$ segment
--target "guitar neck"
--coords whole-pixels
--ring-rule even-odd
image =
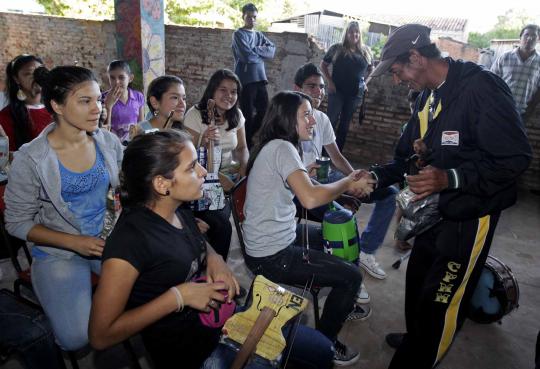
[[[210,140],[207,147],[207,171],[210,173],[214,173],[214,141],[212,140]]]
[[[249,358],[255,351],[257,344],[263,335],[275,316],[276,312],[272,309],[268,307],[264,307],[255,322],[251,330],[248,334],[240,350],[237,354],[233,363],[230,369],[242,369]]]

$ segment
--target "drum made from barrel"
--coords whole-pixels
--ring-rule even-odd
[[[478,323],[487,324],[500,321],[506,315],[519,306],[519,288],[517,280],[509,267],[494,256],[488,255],[487,259],[477,286],[474,292],[469,305],[468,318]]]
[[[328,253],[339,257],[350,262],[357,262],[359,255],[359,240],[356,219],[351,211],[346,209],[330,209],[325,212],[322,227],[324,250]]]

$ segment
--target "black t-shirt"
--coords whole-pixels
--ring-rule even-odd
[[[126,308],[130,309],[145,304],[164,293],[171,287],[190,280],[202,273],[206,255],[206,244],[196,225],[194,218],[190,210],[178,209],[177,214],[183,225],[183,229],[176,228],[151,210],[143,207],[124,209],[112,233],[107,239],[103,255],[103,261],[112,258],[119,258],[128,262],[139,271],[139,275],[130,294]],[[172,315],[185,315],[190,309],[186,308],[183,314]]]
[[[349,52],[346,52],[341,44],[333,44],[324,56],[323,59],[325,63],[333,64],[332,75],[332,79],[338,91],[344,95],[349,96],[355,96],[357,95],[364,76],[369,65],[368,62],[362,54],[358,52],[353,53]]]
[[[151,210],[143,207],[124,209],[113,231],[107,240],[103,255],[103,261],[112,258],[119,258],[128,262],[140,272],[129,297],[126,310],[145,304],[164,293],[171,287],[189,281],[198,276],[204,271],[206,259],[206,243],[199,231],[192,213],[190,209],[178,209],[177,214],[183,226],[183,230],[176,228]],[[178,362],[182,368],[191,369],[199,368],[204,360],[216,346],[220,335],[220,330],[203,327],[198,318],[198,311],[186,306],[182,312],[169,314],[141,331],[145,346],[157,369],[170,368],[172,363]]]

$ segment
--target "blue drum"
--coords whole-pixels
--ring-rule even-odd
[[[509,267],[493,256],[488,255],[487,259],[477,286],[471,299],[468,314],[468,318],[478,323],[487,324],[495,322],[500,322],[503,317],[519,306],[519,288],[517,280]]]

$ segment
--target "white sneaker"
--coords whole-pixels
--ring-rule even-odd
[[[379,279],[385,279],[386,275],[385,271],[380,267],[373,254],[369,254],[362,252],[360,254],[360,266],[369,274],[373,277]]]
[[[370,302],[370,297],[366,288],[363,282],[362,281],[360,289],[358,292],[356,299],[356,303],[359,304],[366,304]]]

